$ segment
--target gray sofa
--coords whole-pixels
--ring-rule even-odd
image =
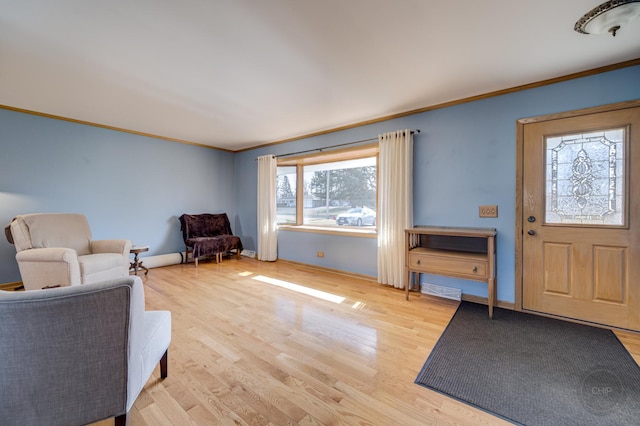
[[[132,276],[94,284],[24,292],[0,291],[0,423],[4,425],[82,425],[114,417],[116,426],[128,424],[128,412],[159,362],[161,378],[167,377],[168,348],[171,338],[171,314],[167,311],[145,311],[144,288],[140,277]]]

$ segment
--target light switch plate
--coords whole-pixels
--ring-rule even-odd
[[[484,206],[479,206],[479,217],[484,218],[497,218],[498,216],[498,206],[496,205],[488,205]]]

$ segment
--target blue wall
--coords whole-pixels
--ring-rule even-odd
[[[126,238],[136,243],[150,246],[150,254],[173,253],[184,250],[177,217],[183,213],[228,212],[233,225],[235,218],[235,197],[233,153],[172,142],[6,110],[0,110],[0,224],[3,228],[17,214],[37,212],[80,212],[87,216],[95,239]],[[15,248],[2,237],[0,241],[0,283],[19,281],[20,277],[15,257]]]
[[[15,214],[42,211],[72,211],[86,213],[96,238],[128,238],[139,244],[150,244],[150,255],[183,251],[177,217],[184,212],[228,212],[235,233],[240,235],[246,248],[256,249],[257,155],[281,154],[372,138],[384,132],[407,128],[422,130],[414,139],[414,221],[416,225],[495,227],[498,231],[498,299],[510,302],[514,301],[515,265],[515,124],[517,119],[636,99],[640,98],[640,65],[606,73],[427,112],[297,141],[235,153],[176,143],[0,109],[0,225],[8,223]],[[279,236],[279,258],[374,276],[377,274],[376,239],[300,232],[280,231]],[[19,280],[14,246],[0,241],[0,283]],[[466,293],[486,297],[486,284],[435,276],[426,276],[428,282],[461,288]],[[499,219],[478,219],[478,205],[499,204]],[[316,251],[325,251],[325,258],[316,258]]]
[[[492,227],[498,230],[498,300],[513,302],[515,293],[515,223],[516,123],[517,119],[590,107],[640,98],[640,66],[615,71],[422,113],[331,134],[239,153],[235,156],[238,187],[242,192],[235,201],[238,215],[248,234],[255,240],[256,180],[256,157],[267,153],[280,154],[376,137],[379,133],[405,128],[420,129],[421,133],[414,137],[414,225]],[[281,231],[278,238],[280,258],[373,276],[377,276],[376,239],[313,234],[309,233]],[[424,276],[424,281],[463,289],[464,293],[487,297],[486,284],[437,276]],[[478,205],[499,205],[499,219],[479,219]],[[318,250],[325,251],[325,257],[320,259],[315,256]]]

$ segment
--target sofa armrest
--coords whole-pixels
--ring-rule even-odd
[[[32,290],[41,289],[47,286],[68,286],[80,284],[80,269],[76,251],[68,248],[63,248],[55,247],[53,248],[39,248],[20,251],[16,255],[16,259],[18,263],[23,284],[26,290]]]
[[[16,255],[16,260],[19,262],[27,261],[28,262],[70,262],[77,261],[77,254],[75,250],[67,248],[62,248],[55,247],[51,248],[38,248],[20,251]]]
[[[122,239],[112,239],[108,240],[91,240],[90,244],[91,244],[92,253],[120,253],[128,258],[132,244],[130,240]]]

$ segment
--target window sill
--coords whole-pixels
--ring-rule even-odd
[[[338,228],[321,227],[306,225],[278,225],[278,231],[288,231],[299,232],[316,233],[345,236],[349,236],[367,238],[377,238],[377,231],[373,229]]]

